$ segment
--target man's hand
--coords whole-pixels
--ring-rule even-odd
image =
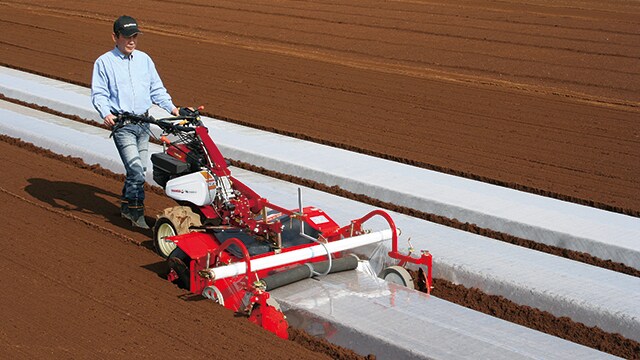
[[[184,116],[195,116],[194,109],[191,107],[180,107],[179,110],[179,115]]]
[[[175,107],[174,107],[172,111],[171,110],[171,114],[175,116],[179,116],[179,109]]]
[[[103,120],[104,125],[111,127],[115,124],[115,122],[116,116],[112,114],[108,114]]]

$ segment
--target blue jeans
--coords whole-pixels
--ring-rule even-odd
[[[130,201],[128,202],[142,205],[145,197],[144,191],[145,173],[147,164],[149,137],[149,124],[127,124],[116,131],[113,135],[115,144],[125,168],[126,173],[126,177],[122,192],[122,199]]]

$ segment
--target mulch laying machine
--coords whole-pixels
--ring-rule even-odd
[[[239,314],[245,315],[251,321],[283,338],[288,338],[288,324],[278,305],[269,295],[270,290],[313,276],[322,276],[335,272],[355,269],[360,261],[352,252],[356,248],[385,241],[391,241],[391,249],[387,254],[396,264],[381,271],[380,277],[412,287],[416,284],[423,289],[431,289],[431,255],[425,251],[415,258],[411,253],[401,254],[398,249],[398,231],[391,217],[383,210],[375,210],[343,226],[339,225],[320,208],[302,205],[300,190],[298,194],[298,209],[287,209],[270,202],[232,175],[228,164],[201,121],[199,111],[182,108],[179,116],[161,119],[120,115],[130,121],[148,122],[159,126],[163,133],[160,137],[164,151],[151,156],[154,180],[165,189],[166,194],[177,202],[177,206],[166,209],[157,218],[154,228],[154,243],[157,252],[167,260],[169,269],[168,279],[195,294],[200,294]],[[365,229],[363,225],[373,218],[379,218],[389,227],[376,232]],[[417,270],[410,274],[403,266],[411,262]]]

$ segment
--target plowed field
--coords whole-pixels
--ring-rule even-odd
[[[640,93],[640,5],[632,1],[572,1],[560,3],[550,0],[489,2],[485,1],[440,2],[432,1],[360,1],[348,4],[332,1],[220,1],[108,1],[2,1],[0,57],[2,63],[89,85],[93,60],[112,47],[111,35],[113,19],[124,12],[137,18],[144,32],[139,47],[154,57],[164,82],[179,105],[204,105],[209,113],[252,125],[377,154],[431,168],[587,202],[636,214],[640,211],[640,129],[638,125]]]
[[[430,1],[217,1],[73,1],[0,1],[0,64],[88,86],[94,59],[111,48],[112,21],[123,13],[137,18],[143,31],[138,47],[152,56],[167,87],[177,105],[204,105],[208,114],[228,120],[433,169],[633,215],[640,216],[640,3],[632,1],[459,1],[454,3]],[[0,329],[0,350],[13,358],[118,357],[162,357],[191,355],[204,358],[211,343],[224,344],[216,357],[312,358],[324,356],[257,330],[226,312],[186,298],[179,290],[156,276],[157,258],[147,250],[149,234],[131,232],[117,216],[116,198],[121,184],[59,162],[38,163],[38,156],[0,142],[5,153],[0,200],[3,214],[12,213],[6,225],[7,241],[1,276],[3,320]],[[148,211],[155,213],[167,205],[167,199],[152,197]],[[225,325],[198,331],[198,324],[217,322]],[[638,352],[617,352],[627,358]]]

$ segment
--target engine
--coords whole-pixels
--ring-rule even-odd
[[[228,176],[219,177],[207,170],[192,173],[174,178],[166,182],[165,191],[168,196],[176,200],[189,202],[197,206],[206,206],[214,203],[221,204],[229,204],[231,199],[235,198],[235,193],[231,186],[231,182]]]

